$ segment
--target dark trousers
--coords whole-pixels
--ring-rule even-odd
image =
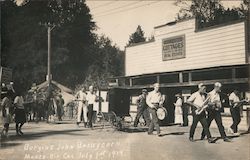
[[[92,123],[93,113],[93,104],[89,104],[87,108],[88,108],[88,112],[87,115],[88,119],[88,123],[89,127],[92,127]]]
[[[137,126],[139,122],[140,117],[143,116],[144,120],[145,121],[147,126],[149,126],[150,122],[150,117],[148,109],[145,107],[138,107],[137,110],[137,114],[135,118],[134,125],[135,126]]]
[[[188,111],[189,107],[185,105],[182,106],[183,116],[183,126],[188,126]]]
[[[224,127],[222,123],[221,112],[219,111],[214,110],[210,110],[209,112],[208,110],[208,115],[207,119],[208,129],[210,126],[212,121],[215,120],[216,123],[218,127],[220,134],[223,139],[226,138],[226,133],[225,135]],[[204,137],[205,136],[205,132],[203,128],[202,136]]]
[[[230,110],[233,121],[233,125],[232,123],[231,128],[234,132],[235,133],[239,132],[238,131],[238,126],[241,121],[240,110],[240,108],[238,107],[234,108],[230,107]]]
[[[153,133],[154,127],[156,128],[157,134],[160,134],[160,129],[158,121],[157,112],[156,114],[156,109],[149,108],[149,112],[151,115],[152,116],[151,121],[149,127],[148,133],[151,133],[149,134]]]
[[[208,135],[207,136],[207,138],[211,138],[211,136],[207,122],[205,112],[203,112],[199,115],[195,115],[197,114],[193,113],[193,120],[190,130],[190,137],[194,138],[193,137],[195,132],[195,130],[197,126],[198,122],[200,122],[203,128],[204,134]]]

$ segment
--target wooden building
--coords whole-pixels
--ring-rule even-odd
[[[160,83],[162,91],[167,97],[167,105],[169,113],[173,114],[173,103],[175,100],[174,94],[181,92],[185,100],[193,91],[197,90],[197,84],[202,82],[208,86],[208,92],[212,89],[214,83],[218,81],[223,84],[223,92],[227,94],[236,86],[241,90],[243,97],[249,90],[249,53],[248,48],[249,44],[248,39],[247,23],[243,20],[236,21],[221,25],[214,26],[202,29],[197,29],[195,19],[189,19],[184,21],[172,22],[154,28],[154,40],[149,42],[141,43],[126,47],[125,58],[125,77],[117,77],[110,80],[119,86],[129,89],[133,101],[133,96],[138,95],[140,90],[143,88],[152,88],[152,84],[156,82]],[[167,122],[170,123],[174,120],[170,117]]]

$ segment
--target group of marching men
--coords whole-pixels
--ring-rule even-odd
[[[212,138],[209,128],[214,119],[219,129],[220,134],[222,138],[226,143],[232,141],[227,137],[222,121],[221,113],[224,109],[222,104],[225,100],[222,96],[221,88],[222,84],[218,82],[215,82],[213,90],[208,93],[206,91],[206,87],[202,82],[198,86],[198,91],[194,92],[187,100],[186,105],[191,106],[192,110],[193,121],[190,129],[189,138],[190,142],[194,142],[194,135],[198,122],[200,122],[203,128],[201,136],[201,140],[205,139],[206,136],[209,143],[215,143],[216,138]],[[146,89],[143,89],[142,92],[137,101],[137,114],[134,122],[134,126],[137,127],[140,118],[142,115],[144,119],[148,127],[149,127],[148,132],[149,135],[153,134],[154,127],[156,130],[158,136],[161,136],[160,131],[157,114],[157,109],[163,105],[165,98],[159,91],[160,86],[159,83],[154,83],[154,90],[148,93]],[[242,102],[240,99],[239,92],[236,88],[228,97],[230,106],[230,110],[233,121],[233,124],[228,128],[228,132],[235,135],[240,135],[238,132],[238,126],[241,120],[240,107],[245,103],[249,102],[244,100]],[[175,104],[175,123],[183,123],[182,118],[182,108],[183,102],[180,94],[176,94],[177,100]]]

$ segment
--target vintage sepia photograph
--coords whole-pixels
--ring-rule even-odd
[[[250,0],[0,0],[0,160],[180,160],[250,160],[250,38]]]

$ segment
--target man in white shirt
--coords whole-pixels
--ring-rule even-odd
[[[230,106],[230,111],[232,116],[233,122],[233,124],[229,127],[228,131],[231,133],[234,133],[235,135],[239,135],[238,130],[238,126],[241,121],[240,110],[240,106],[234,107],[234,105],[238,105],[236,104],[240,102],[239,93],[239,91],[237,89],[233,89],[235,90],[230,94],[229,98]]]
[[[223,127],[221,113],[223,111],[222,100],[220,93],[221,91],[222,84],[218,82],[217,81],[214,85],[214,89],[210,92],[209,93],[210,98],[209,103],[210,109],[208,109],[208,115],[207,119],[208,127],[210,127],[212,121],[215,120],[216,123],[219,129],[220,134],[222,139],[226,142],[230,142],[229,137],[228,139],[224,130],[224,125]],[[203,130],[202,134],[201,139],[204,139],[205,135],[205,131]]]
[[[157,135],[160,136],[160,129],[158,121],[157,113],[156,112],[159,107],[159,106],[163,105],[164,101],[164,99],[162,95],[159,91],[159,87],[160,87],[159,83],[155,83],[154,86],[154,90],[148,93],[148,96],[146,98],[146,102],[149,107],[149,111],[151,115],[151,121],[149,127],[148,133],[149,135],[153,134],[154,127],[155,127],[157,131]]]
[[[211,135],[208,126],[206,118],[206,114],[205,111],[197,115],[195,112],[195,110],[198,108],[192,107],[193,122],[192,123],[190,130],[189,140],[192,142],[194,142],[193,135],[194,137],[195,130],[197,126],[198,122],[200,122],[206,135],[207,135],[208,141],[210,143],[214,143],[214,141],[211,137]],[[205,92],[206,94],[206,86],[202,83],[201,82],[198,86],[198,91],[193,93],[189,98],[186,103],[192,106],[197,106],[202,107],[206,99]]]
[[[88,120],[87,115],[88,109],[87,111],[86,98],[86,93],[84,92],[84,88],[83,88],[76,94],[76,98],[78,102],[78,106],[77,119],[77,124],[79,127],[79,123],[80,125],[82,119],[82,115],[83,115],[83,119],[84,125],[86,128],[87,120]]]
[[[93,86],[89,86],[89,92],[87,94],[86,98],[88,110],[88,125],[91,129],[93,127],[92,123],[93,113],[93,108],[95,101],[96,103],[97,98],[96,94],[94,92],[94,88]]]

